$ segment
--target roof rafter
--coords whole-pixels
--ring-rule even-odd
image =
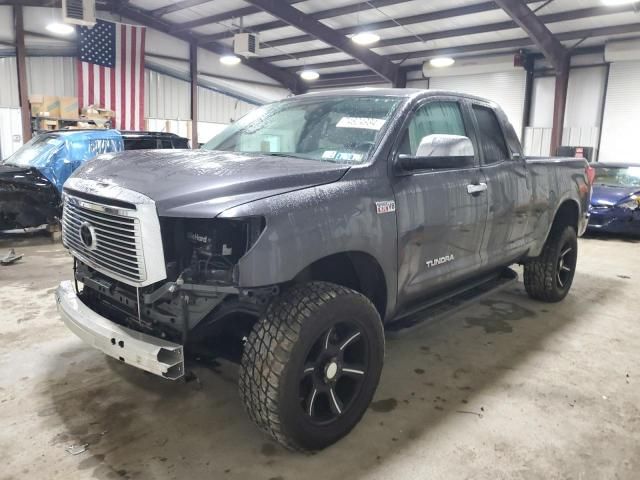
[[[379,30],[398,27],[398,24],[405,26],[423,23],[483,12],[500,9],[493,1],[491,1],[481,3],[456,7],[399,18],[391,20],[385,20],[361,25],[342,28],[336,30],[339,34],[347,35],[356,33],[361,30]],[[297,36],[284,38],[276,40],[269,41],[265,48],[274,48],[314,40],[312,36],[306,34]],[[540,0],[526,0],[530,2],[535,2]]]
[[[529,36],[550,62],[558,71],[566,69],[569,54],[567,50],[546,26],[524,2],[523,0],[494,0]]]
[[[171,33],[178,32],[214,23],[220,22],[253,14],[258,13],[262,10],[254,6],[249,6],[241,8],[235,10],[231,10],[191,21],[173,25],[172,28]],[[292,4],[299,3],[306,0],[280,0],[285,3]]]
[[[446,55],[455,56],[468,53],[524,48],[535,46],[533,40],[529,37],[498,41],[436,49],[416,51],[390,55],[385,57],[393,61],[405,61],[411,59],[420,59]],[[560,41],[578,40],[591,37],[622,35],[640,33],[640,23],[628,24],[570,31],[557,34],[556,38]],[[319,69],[335,68],[358,65],[357,61],[350,59],[337,61],[327,62],[306,65],[308,68]],[[290,67],[289,70],[295,70],[300,67]]]
[[[161,17],[161,16],[196,6],[213,1],[211,0],[181,0],[163,7],[157,8],[148,12],[153,16]]]
[[[633,5],[629,4],[616,6],[608,7],[594,7],[554,13],[541,16],[538,18],[545,23],[554,23],[611,14],[635,11]],[[425,42],[440,39],[512,29],[519,27],[515,21],[508,20],[500,22],[425,33],[418,36]],[[293,58],[305,58],[329,54],[337,52],[334,48],[322,48],[324,49],[308,50],[303,52],[262,57],[265,61],[274,62],[289,60]],[[418,42],[416,35],[405,36],[380,40],[372,48],[380,48]]]
[[[407,2],[407,0],[372,0],[367,2],[354,4],[341,7],[336,7],[307,14],[317,20],[327,19],[359,12]],[[256,32],[262,32],[283,27],[289,25],[281,19],[261,24],[248,26],[247,29]],[[205,36],[200,40],[204,43],[233,37],[233,32],[222,32]],[[309,34],[304,36],[313,39]]]
[[[348,38],[342,35],[336,34],[334,30],[291,6],[280,1],[274,0],[244,0],[251,4],[297,28],[310,34],[322,41],[349,55],[375,72],[385,79],[391,81],[394,85],[401,81],[401,73],[398,67],[389,60],[367,49],[357,46]]]
[[[273,79],[295,93],[303,92],[306,88],[297,75],[256,58],[243,59],[242,62],[253,69]],[[133,8],[127,5],[115,5],[115,11],[125,17],[162,32],[169,32],[173,24],[150,15],[148,12]],[[218,44],[210,44],[201,48],[220,55],[229,53],[229,47]],[[171,35],[189,43],[197,43],[197,38],[189,33],[168,33]]]

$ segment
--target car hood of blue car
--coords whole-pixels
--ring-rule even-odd
[[[602,184],[595,184],[592,189],[591,206],[613,206],[624,200],[634,194],[640,195],[640,187],[615,186]]]

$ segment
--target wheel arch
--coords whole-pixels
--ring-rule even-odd
[[[366,296],[375,306],[382,320],[385,320],[388,303],[388,291],[384,271],[377,259],[370,254],[360,251],[347,251],[329,255],[321,258],[308,265],[299,272],[292,281],[296,283],[318,281],[324,281],[334,283],[354,290]]]
[[[573,226],[578,233],[580,218],[580,208],[578,203],[575,199],[568,197],[559,202],[554,214],[553,219],[548,228],[543,238],[540,238],[539,242],[536,246],[527,256],[528,258],[537,257],[541,253],[543,248],[552,232],[565,226]]]

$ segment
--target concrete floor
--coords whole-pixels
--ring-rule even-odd
[[[640,244],[623,240],[581,239],[579,269],[571,294],[563,303],[552,305],[533,302],[526,297],[521,283],[442,322],[387,343],[386,364],[374,404],[351,436],[313,457],[287,452],[257,431],[245,415],[236,390],[234,365],[196,369],[202,383],[174,383],[145,374],[111,360],[81,342],[58,321],[52,293],[59,280],[71,277],[71,260],[60,245],[20,247],[26,258],[21,263],[0,269],[0,447],[0,478],[95,479],[310,479],[520,479],[640,479],[640,287]],[[64,450],[69,444],[90,444],[85,452],[74,456]]]

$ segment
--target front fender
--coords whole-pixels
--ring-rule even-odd
[[[295,278],[297,274],[316,261],[337,253],[358,251],[370,254],[378,261],[384,272],[388,295],[387,302],[388,310],[395,306],[397,290],[397,240],[395,211],[377,214],[376,202],[393,200],[393,194],[388,183],[379,178],[350,179],[348,174],[341,181],[274,196],[229,209],[220,214],[219,218],[229,218],[260,215],[266,218],[266,228],[247,254],[238,261],[239,287],[256,287],[287,282]]]

